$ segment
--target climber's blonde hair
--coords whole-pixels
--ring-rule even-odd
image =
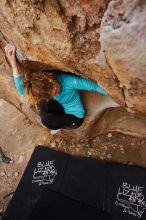
[[[25,92],[28,100],[30,104],[38,105],[40,102],[45,101],[49,101],[52,97],[54,95],[53,92],[56,87],[56,90],[59,94],[60,88],[58,81],[52,72],[33,72],[31,73],[27,73],[24,75],[24,79],[23,84],[25,88]]]

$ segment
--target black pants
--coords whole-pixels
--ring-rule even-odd
[[[46,103],[41,103],[39,107],[40,109],[40,113],[42,124],[46,127],[50,129],[56,130],[61,128],[66,129],[75,129],[81,126],[83,122],[83,118],[79,118],[74,115],[70,114],[66,114],[64,111],[63,107],[57,101],[51,100],[50,102]]]

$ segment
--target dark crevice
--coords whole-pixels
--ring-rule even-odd
[[[63,17],[67,16],[65,14],[65,10],[63,6],[62,5],[59,0],[56,0],[60,9],[60,15],[65,16]]]
[[[120,88],[122,89],[122,94],[124,98],[125,103],[125,107],[128,107],[126,101],[125,89],[124,91],[125,88],[124,87]]]
[[[47,70],[53,70],[51,71],[56,70],[56,67],[51,65],[36,61],[32,61],[26,60],[28,61],[20,62],[23,68],[27,70],[29,70],[29,72],[33,71],[37,71],[36,70],[38,71]]]

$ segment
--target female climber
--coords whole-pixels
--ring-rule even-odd
[[[85,112],[81,99],[80,95],[79,90],[83,90],[94,91],[106,96],[108,95],[99,85],[92,81],[81,77],[65,73],[59,72],[44,72],[46,71],[39,72],[35,72],[28,74],[22,77],[18,69],[18,65],[16,57],[16,51],[15,46],[11,44],[7,44],[5,48],[5,52],[8,59],[10,63],[12,68],[15,85],[18,91],[21,95],[26,94],[30,102],[36,105],[40,111],[40,116],[42,124],[46,127],[52,130],[57,130],[62,128],[65,129],[75,129],[81,126],[84,120]]]

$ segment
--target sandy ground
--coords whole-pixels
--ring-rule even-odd
[[[120,162],[125,163],[138,165],[146,167],[146,139],[138,138],[124,135],[116,133],[110,133],[98,136],[92,140],[78,140],[74,138],[68,137],[62,134],[55,135],[51,135],[47,129],[42,128],[38,125],[33,124],[21,113],[13,106],[3,100],[0,100],[0,146],[6,156],[10,158],[11,160],[10,164],[0,163],[0,213],[4,212],[17,186],[26,166],[29,159],[35,146],[40,145],[44,145],[47,147],[53,148],[57,150],[62,151],[78,156],[83,156],[101,159],[102,160],[108,160]]]

